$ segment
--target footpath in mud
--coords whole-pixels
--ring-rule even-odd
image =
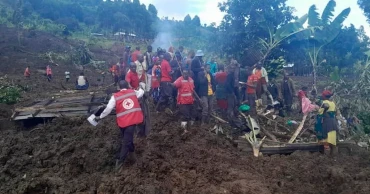
[[[98,127],[93,127],[88,124],[85,118],[55,119],[49,123],[25,130],[13,125],[8,125],[0,130],[0,163],[1,167],[0,176],[0,193],[14,194],[49,193],[154,193],[207,193],[212,194],[223,193],[236,193],[267,194],[271,193],[288,194],[304,193],[311,194],[323,193],[344,194],[350,193],[363,194],[370,193],[370,158],[368,152],[354,151],[351,156],[345,155],[340,155],[336,157],[328,157],[318,153],[297,152],[290,155],[283,155],[265,156],[258,158],[239,152],[231,142],[225,138],[217,136],[201,128],[194,128],[188,136],[181,136],[181,130],[176,122],[170,122],[167,117],[155,116],[153,130],[147,140],[135,139],[137,158],[137,162],[132,166],[124,168],[120,173],[116,172],[114,168],[116,154],[119,148],[119,133],[113,117],[103,120]],[[2,118],[9,115],[1,114]]]

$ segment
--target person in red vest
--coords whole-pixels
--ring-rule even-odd
[[[52,79],[52,70],[48,64],[46,68],[46,73],[48,81],[50,82]]]
[[[29,78],[30,78],[30,69],[29,71],[30,66],[26,66],[28,67],[26,68],[24,73],[24,77]]]
[[[136,68],[137,68],[135,63],[131,62],[130,67],[130,69],[126,76],[125,80],[127,81],[125,82],[128,82],[130,88],[135,89],[137,89],[139,86],[140,81],[138,75],[137,71],[136,73]]]
[[[182,76],[177,79],[174,83],[173,85],[178,89],[177,104],[178,104],[181,115],[182,116],[181,127],[183,127],[186,134],[187,130],[193,122],[192,121],[192,109],[194,101],[193,93],[194,91],[194,83],[193,79],[189,77],[189,72],[186,68],[185,70],[184,68]]]
[[[113,64],[111,68],[112,78],[113,76],[114,85],[116,86],[119,80],[119,66],[117,64]]]
[[[158,60],[153,62],[154,64],[154,66],[152,68],[152,73],[151,78],[152,84],[151,82],[152,97],[155,104],[157,104],[159,100],[159,94],[160,94],[159,90],[160,84],[161,72],[160,61]]]
[[[173,91],[171,72],[172,70],[169,61],[171,60],[171,56],[169,53],[165,53],[164,56],[164,57],[161,62],[161,71],[160,90],[160,98],[156,108],[157,112],[160,112],[164,110],[164,105],[167,105],[171,99]]]
[[[136,158],[134,152],[135,148],[133,142],[135,130],[137,125],[143,123],[144,119],[144,115],[140,106],[138,99],[144,95],[144,90],[140,88],[137,90],[129,89],[129,84],[124,80],[119,82],[120,91],[112,95],[111,99],[109,101],[107,106],[101,114],[94,120],[98,121],[109,115],[114,108],[116,109],[116,120],[121,132],[123,138],[120,152],[119,157],[116,163],[116,169],[118,170],[123,164],[126,158],[131,161],[127,162],[135,162]]]

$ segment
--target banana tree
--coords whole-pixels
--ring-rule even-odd
[[[317,91],[316,86],[317,76],[317,68],[324,60],[319,64],[318,56],[323,47],[333,41],[339,34],[341,30],[343,23],[350,13],[351,9],[349,8],[344,9],[338,16],[333,19],[334,14],[333,13],[335,9],[336,5],[335,0],[330,0],[326,6],[320,18],[315,5],[313,5],[309,8],[308,17],[308,25],[310,32],[307,38],[309,41],[313,43],[313,47],[309,50],[309,55],[313,69],[313,90],[316,95]]]
[[[260,38],[259,39],[261,44],[263,48],[262,55],[263,57],[261,61],[263,64],[265,60],[269,55],[273,49],[280,45],[283,41],[292,36],[301,32],[308,30],[308,28],[304,28],[303,26],[306,22],[308,18],[308,14],[306,14],[293,22],[291,22],[277,29],[275,33],[274,34],[270,27],[267,27],[267,28],[269,32],[269,37],[267,40]]]

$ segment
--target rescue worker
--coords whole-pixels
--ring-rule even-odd
[[[235,66],[231,65],[229,65],[227,71],[227,76],[225,84],[225,90],[227,94],[227,106],[228,104],[227,111],[227,115],[229,120],[233,120],[235,113],[234,115],[234,111],[236,104],[236,99],[234,87],[235,81],[234,75],[235,76],[234,70]]]
[[[27,66],[26,70],[25,68],[24,77],[26,78],[30,78],[31,73],[30,75],[30,69],[29,71],[30,67],[31,66]]]
[[[213,105],[214,103],[214,94],[216,87],[215,89],[216,84],[214,78],[211,74],[210,71],[211,69],[210,64],[206,64],[205,69],[204,71],[198,73],[198,85],[199,83],[198,90],[198,94],[202,102],[202,125],[209,122],[210,116],[210,115],[214,113]]]
[[[66,83],[69,81],[70,77],[70,72],[69,71],[65,71],[65,77]]]
[[[110,69],[114,83],[114,84],[116,87],[119,80],[119,66],[118,68],[117,64],[113,64],[111,68]]]
[[[145,84],[147,83],[146,74],[147,67],[146,64],[144,57],[144,55],[140,54],[137,55],[137,60],[135,61],[136,67],[136,71],[140,81],[144,82]]]
[[[293,99],[296,94],[295,91],[293,81],[288,75],[287,73],[284,73],[284,77],[281,84],[281,90],[280,88],[282,98],[284,101],[284,105],[286,110],[288,114],[289,116],[292,110],[293,100]]]
[[[199,87],[198,80],[198,76],[199,72],[200,72],[204,71],[203,64],[204,64],[203,59],[204,54],[202,50],[198,50],[195,55],[195,58],[192,60],[191,65],[191,70],[193,74],[193,77],[196,89],[195,91],[198,93],[198,85]]]
[[[138,55],[141,54],[140,49],[140,47],[136,47],[136,49],[131,55],[131,62],[134,62],[138,60]]]
[[[268,87],[267,88],[271,95],[273,99],[278,99],[279,97],[279,91],[278,87],[275,82],[275,80],[271,80],[268,84]],[[275,102],[271,102],[272,105]]]
[[[183,75],[176,80],[173,85],[178,89],[177,103],[179,108],[182,119],[181,120],[181,127],[184,128],[184,133],[188,132],[188,130],[193,123],[192,118],[192,113],[194,101],[193,93],[194,91],[194,83],[193,79],[189,77],[189,70],[185,69],[182,73]]]
[[[227,74],[224,70],[224,65],[219,65],[218,67],[219,71],[215,74],[216,88],[216,94],[217,104],[219,108],[220,108],[222,113],[227,111],[227,95],[226,91],[225,86],[227,75]]]
[[[78,77],[77,76],[76,83],[76,90],[87,90],[89,86],[89,83],[86,77],[85,77],[83,72],[82,71]]]
[[[171,81],[172,81],[171,72],[172,71],[169,62],[171,60],[171,56],[169,53],[165,53],[164,56],[164,57],[161,62],[161,71],[160,90],[160,98],[156,108],[157,112],[162,112],[164,109],[169,103],[170,102],[172,102],[172,98],[171,100],[173,89]]]
[[[148,46],[147,48],[147,52],[145,52],[144,56],[144,60],[146,63],[146,70],[147,68],[146,74],[147,78],[146,87],[146,92],[150,92],[151,90],[152,74],[152,70],[154,65],[153,61],[153,57],[152,46]]]
[[[134,153],[135,149],[134,142],[133,143],[135,130],[137,125],[143,123],[144,119],[144,115],[140,106],[138,99],[144,95],[144,91],[140,88],[137,90],[129,89],[128,82],[123,80],[119,82],[119,86],[121,90],[113,95],[109,101],[107,106],[104,110],[99,117],[95,118],[96,121],[98,121],[109,115],[114,108],[116,109],[117,124],[119,127],[122,135],[121,148],[119,155],[119,158],[116,162],[116,169],[118,170],[123,164],[126,158],[131,160],[131,162],[135,162],[136,158]]]
[[[46,68],[46,73],[48,81],[49,83],[52,79],[52,70],[50,66],[48,64]]]
[[[127,74],[126,77],[125,81],[128,83],[130,88],[133,89],[137,89],[139,86],[140,81],[137,71],[137,67],[135,63],[131,62],[130,67],[130,69]]]
[[[248,70],[248,76],[246,92],[246,96],[248,103],[248,104],[250,107],[250,112],[252,116],[257,116],[256,105],[256,90],[258,82],[258,77],[254,74],[253,74],[251,70]]]
[[[154,102],[154,104],[157,104],[159,100],[160,96],[160,92],[159,88],[160,86],[161,72],[160,63],[159,59],[155,59],[157,60],[153,61],[154,65],[152,69],[152,74],[151,78],[152,82],[151,84],[152,90],[152,98]]]
[[[270,98],[271,102],[274,102],[274,100],[267,88],[267,83],[269,82],[268,78],[268,74],[265,68],[263,67],[261,62],[258,62],[255,69],[253,70],[253,74],[255,74],[258,78],[259,79],[256,92],[257,93],[258,105],[261,106],[262,106],[262,98],[261,100],[262,93],[264,93]]]
[[[119,62],[115,65],[117,65],[119,70],[119,76],[120,74],[119,79],[120,80],[125,80],[125,76],[127,72],[127,67],[124,61],[124,58],[120,58]]]
[[[338,130],[338,123],[336,119],[336,107],[335,103],[330,99],[333,95],[330,91],[326,90],[322,92],[322,102],[317,116],[316,121],[315,129],[317,137],[324,145],[325,149],[325,152],[329,152],[329,150],[332,155],[333,154],[336,148],[336,133]]]

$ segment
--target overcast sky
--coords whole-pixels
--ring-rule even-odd
[[[197,14],[200,18],[202,23],[206,23],[209,24],[213,22],[219,24],[223,17],[223,13],[220,12],[218,8],[218,2],[222,2],[224,0],[140,0],[141,3],[148,5],[149,3],[153,4],[157,8],[159,17],[168,16],[171,20],[172,18],[179,19],[183,19],[189,13],[192,17]],[[337,4],[335,12],[335,17],[342,10],[348,7],[352,8],[349,16],[345,22],[345,25],[348,25],[352,23],[357,27],[363,25],[368,35],[370,35],[370,26],[367,22],[365,17],[362,11],[357,4],[357,0],[336,0]],[[325,7],[328,1],[326,0],[288,0],[288,5],[296,8],[296,14],[294,15],[301,16],[307,13],[310,6],[314,3],[317,7],[320,14]]]

